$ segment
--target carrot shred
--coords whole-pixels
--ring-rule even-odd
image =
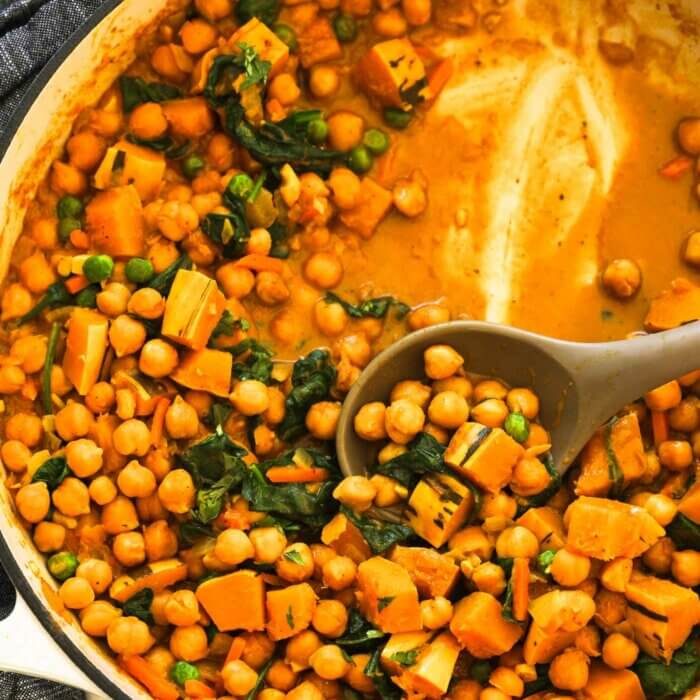
[[[267,470],[266,475],[267,479],[273,483],[294,483],[317,482],[324,481],[328,479],[329,474],[327,469],[314,467],[286,467],[273,467]]]
[[[81,275],[74,275],[66,280],[64,284],[68,292],[72,294],[76,294],[84,289],[89,286],[90,282],[85,276]]]
[[[690,171],[694,162],[690,157],[684,156],[677,156],[663,165],[659,170],[659,174],[664,177],[673,179],[677,178]]]
[[[90,239],[87,233],[86,233],[80,229],[74,229],[71,233],[69,237],[71,244],[76,248],[85,250],[89,249],[90,245]]]
[[[669,433],[668,419],[666,413],[662,411],[651,411],[652,430],[655,448],[656,447],[668,439]]]
[[[249,254],[236,261],[234,265],[238,267],[243,267],[257,272],[266,271],[281,273],[284,268],[284,262],[280,259],[258,254]]]
[[[127,672],[148,689],[152,696],[157,700],[177,700],[180,696],[178,688],[172,683],[162,678],[152,666],[142,656],[131,656],[127,657],[121,656],[120,663]]]
[[[146,588],[151,588],[155,593],[159,593],[164,589],[188,577],[188,568],[186,564],[182,564],[177,566],[173,566],[154,573],[148,574],[137,579],[131,584],[121,589],[112,596],[118,602],[123,604],[133,596]]]
[[[454,66],[453,62],[451,58],[446,58],[437,65],[428,78],[428,87],[431,101],[436,99],[453,74]]]
[[[239,660],[243,654],[246,644],[246,640],[242,635],[234,638],[223,665],[225,665],[232,661]]]
[[[215,691],[209,686],[199,680],[194,679],[190,679],[185,682],[184,687],[185,693],[188,698],[216,698],[217,696]]]
[[[162,436],[165,417],[167,410],[170,405],[170,399],[163,397],[157,401],[154,411],[151,428],[151,444],[156,447],[160,444]]]
[[[27,379],[22,386],[20,392],[21,396],[26,399],[30,401],[34,401],[38,395],[38,388],[36,382],[32,379]]]
[[[529,562],[528,558],[516,557],[513,563],[513,602],[512,606],[514,618],[519,621],[524,621],[527,619],[529,599]]]

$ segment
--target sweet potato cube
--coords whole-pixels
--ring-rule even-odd
[[[252,571],[242,570],[211,579],[200,585],[196,591],[197,599],[219,630],[223,632],[235,630],[260,631],[265,630],[265,584],[261,576]]]
[[[298,47],[301,65],[306,69],[318,64],[342,58],[342,49],[329,20],[324,17],[317,17],[298,34]]]
[[[405,669],[401,674],[397,682],[409,695],[416,694],[438,699],[446,695],[460,651],[459,643],[450,632],[444,632],[438,636],[419,654],[416,664]]]
[[[205,348],[197,351],[187,351],[182,354],[179,364],[171,375],[171,379],[181,385],[194,390],[205,391],[221,397],[228,397],[230,392],[233,363],[232,353],[213,349]]]
[[[400,566],[378,555],[361,563],[358,568],[357,581],[359,603],[365,617],[385,632],[393,633],[419,631],[423,628],[417,590],[408,573]]]
[[[128,185],[100,192],[87,204],[85,212],[85,226],[94,247],[99,251],[115,257],[132,257],[142,255],[144,248],[144,222],[140,197],[134,186]]]
[[[526,663],[533,664],[549,663],[555,656],[568,647],[573,645],[577,632],[563,630],[547,631],[533,621],[528,629],[527,635],[523,647],[523,657]]]
[[[254,47],[260,59],[271,63],[270,77],[273,77],[282,71],[289,57],[289,48],[276,34],[257,18],[253,18],[235,32],[229,40],[229,46],[236,47],[239,43]]]
[[[627,618],[633,627],[637,644],[648,654],[669,661],[674,651],[683,645],[693,628],[700,620],[700,605],[698,594],[690,589],[667,580],[634,572],[624,592],[628,602]]]
[[[124,141],[120,141],[108,149],[99,167],[94,176],[94,184],[97,189],[104,190],[117,186],[134,185],[142,202],[153,200],[158,196],[163,185],[166,163],[165,156],[157,151]]]
[[[553,508],[548,506],[534,508],[530,508],[517,520],[517,524],[527,528],[537,537],[542,549],[552,549],[557,550],[563,548],[566,542],[566,535],[564,531],[563,521],[560,512]]]
[[[369,15],[373,8],[373,0],[341,0],[340,4],[342,13],[358,17],[363,17]]]
[[[416,660],[419,653],[431,638],[432,633],[427,631],[412,632],[392,634],[388,641],[382,650],[380,659],[383,667],[390,675],[397,675],[401,673],[403,665],[399,661],[406,659],[406,653],[411,652],[416,652]]]
[[[406,37],[384,41],[374,45],[363,57],[357,65],[358,80],[367,93],[378,100],[383,106],[410,107],[417,103],[419,94],[426,88],[426,78],[424,66],[412,43]]]
[[[455,606],[453,617],[450,623],[450,630],[465,649],[476,658],[487,658],[504,654],[514,646],[522,635],[522,628],[517,624],[506,620],[502,615],[502,607],[500,603],[493,595],[483,592],[474,592],[459,601]]]
[[[166,302],[162,325],[162,335],[172,341],[183,345],[193,350],[199,350],[206,346],[213,331],[221,317],[225,306],[225,298],[214,280],[199,272],[190,270],[180,269],[177,273]]]
[[[452,437],[445,453],[445,462],[462,476],[468,479],[483,489],[495,494],[510,482],[514,467],[525,450],[502,429],[498,428],[491,429],[477,423],[469,422],[462,425]]]
[[[356,206],[352,209],[341,211],[340,218],[343,224],[357,233],[363,238],[369,239],[383,219],[387,216],[393,205],[393,198],[391,192],[367,176],[362,179]]]
[[[678,503],[678,511],[686,517],[697,524],[700,524],[700,482],[695,482],[683,496]]]
[[[644,324],[647,331],[658,331],[671,329],[692,321],[700,319],[700,288],[684,278],[678,278],[672,281],[670,288],[663,291],[651,302]]]
[[[629,504],[609,499],[589,497],[580,497],[567,508],[568,527],[567,544],[570,548],[588,556],[606,561],[619,557],[636,558],[648,550],[665,532],[646,510]]]
[[[595,660],[591,666],[587,685],[579,694],[582,700],[647,700],[638,677],[633,671],[625,669],[621,670],[614,670]]]
[[[267,592],[266,606],[268,615],[267,632],[269,637],[275,641],[291,637],[308,628],[316,607],[316,596],[314,591],[308,583],[302,583]]]
[[[460,569],[452,559],[430,548],[416,547],[406,547],[398,545],[393,548],[390,557],[391,561],[399,565],[407,571],[422,597],[431,598],[438,596],[446,597],[450,594],[460,576]]]
[[[81,396],[85,396],[98,380],[108,343],[108,329],[109,323],[107,318],[94,310],[85,308],[75,308],[72,313],[69,321],[65,352],[63,360],[63,369],[67,377]]]
[[[346,556],[358,564],[370,558],[372,554],[368,544],[357,527],[343,514],[343,513],[339,513],[324,526],[321,535],[322,543],[331,547],[341,556]]]
[[[446,474],[436,474],[423,478],[417,485],[410,496],[407,509],[409,523],[417,534],[436,548],[441,547],[466,521],[471,511],[474,500],[471,490],[459,480]]]
[[[172,133],[186,139],[198,139],[210,132],[215,126],[214,114],[204,97],[189,97],[186,98],[168,101],[162,105],[163,112],[170,126]]]

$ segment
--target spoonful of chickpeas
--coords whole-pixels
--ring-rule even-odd
[[[651,415],[656,442],[665,440],[663,426],[655,426],[653,421],[680,401],[681,391],[677,378],[700,368],[700,322],[693,322],[671,330],[608,343],[580,343],[557,340],[507,326],[477,321],[454,321],[418,330],[390,346],[369,364],[345,399],[337,431],[337,452],[342,472],[347,476],[371,473],[401,474],[401,470],[430,470],[431,444],[445,444],[444,463],[476,485],[491,492],[516,481],[524,496],[538,492],[547,476],[546,465],[554,475],[564,473],[594,432],[628,403],[644,396]],[[687,456],[668,453],[668,459],[683,460]],[[475,460],[478,454],[485,456],[485,445],[491,457]]]

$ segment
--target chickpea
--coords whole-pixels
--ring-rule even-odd
[[[322,578],[324,585],[335,591],[340,591],[345,589],[352,585],[355,580],[357,572],[357,567],[354,561],[346,556],[334,556],[322,565]]]
[[[270,425],[277,425],[283,421],[286,410],[285,404],[286,398],[283,392],[276,388],[272,387],[268,387],[268,407],[263,415],[265,422]]]
[[[484,562],[476,567],[472,573],[471,580],[479,591],[485,592],[498,597],[505,591],[506,586],[506,582],[504,570],[499,566],[491,562]]]
[[[415,218],[424,212],[428,205],[427,195],[424,187],[416,179],[401,178],[395,184],[392,191],[393,201],[394,205],[399,212],[410,218]]]
[[[138,618],[132,616],[124,617],[120,616],[113,620],[106,629],[107,642],[111,650],[117,655],[141,655],[147,652],[153,645],[155,641],[147,624]]]
[[[232,0],[195,0],[194,5],[198,12],[209,21],[213,22],[227,18],[231,13],[233,9],[233,5]]]
[[[583,689],[587,685],[589,672],[588,668],[589,664],[589,659],[584,653],[576,649],[568,649],[554,658],[550,666],[549,673],[549,677],[553,685],[559,689],[575,691]]]
[[[258,272],[255,283],[255,290],[258,297],[263,304],[270,306],[274,306],[282,303],[288,299],[290,295],[290,291],[281,275],[275,272],[269,271]]]
[[[200,615],[199,605],[195,593],[189,590],[183,589],[174,592],[170,595],[165,603],[164,610],[164,614],[168,623],[179,627],[185,627],[193,625],[198,622]]]
[[[168,122],[160,104],[152,102],[147,102],[137,106],[132,112],[129,118],[129,128],[132,133],[138,137],[144,139],[157,139],[164,135],[168,129]]]
[[[509,390],[506,396],[506,403],[510,411],[520,413],[525,416],[528,420],[534,420],[537,416],[539,412],[539,399],[535,393],[529,389],[525,388],[514,388]],[[499,399],[504,397],[495,397]]]
[[[20,412],[10,417],[5,424],[5,436],[7,440],[18,440],[24,443],[27,447],[32,448],[37,447],[43,436],[43,428],[41,420],[38,416],[31,414]]]
[[[3,464],[9,471],[16,472],[21,472],[25,470],[28,462],[31,457],[31,452],[27,446],[22,442],[18,440],[10,440],[2,443],[0,447],[0,454]]]
[[[254,558],[257,563],[274,563],[283,553],[287,545],[287,537],[275,527],[262,527],[253,529],[250,533],[249,539],[254,549]]]
[[[275,652],[275,642],[262,632],[249,633],[245,637],[245,646],[241,659],[252,668],[256,670],[260,669],[271,659]]]
[[[425,351],[424,356],[425,369],[426,375],[432,379],[441,380],[446,379],[450,377],[460,370],[464,363],[464,358],[451,347],[447,345],[435,345],[430,347]]]
[[[4,394],[9,395],[18,393],[21,389],[26,379],[25,374],[20,367],[9,365],[7,366],[0,367],[0,394]]]
[[[455,392],[449,391],[444,391],[435,395],[428,408],[428,417],[432,423],[434,423],[441,427],[449,429],[457,429],[462,423],[466,422],[469,416],[469,406],[466,400],[461,396]]]
[[[151,471],[134,460],[132,460],[122,469],[117,478],[117,485],[122,493],[129,498],[145,498],[155,493],[157,485],[155,476]]]
[[[42,521],[37,524],[34,530],[33,537],[34,542],[38,550],[43,553],[47,553],[59,551],[63,548],[66,537],[66,528],[60,524],[46,521]]]
[[[291,106],[298,100],[301,95],[301,91],[293,75],[289,73],[281,73],[273,78],[270,82],[268,88],[268,98],[278,100],[281,105],[286,106]]]
[[[63,582],[59,590],[59,595],[64,605],[70,609],[80,610],[91,604],[94,600],[95,594],[91,586],[84,578],[72,577]]]
[[[341,167],[333,169],[328,180],[328,185],[330,189],[333,203],[341,210],[346,210],[354,208],[357,204],[359,199],[361,186],[359,177],[349,169]],[[319,72],[327,70],[322,66],[317,66],[314,71]],[[314,73],[312,72],[312,80]]]
[[[179,547],[177,535],[168,525],[167,519],[159,519],[147,526],[144,530],[144,542],[147,559],[152,562],[173,557],[177,554]]]
[[[122,615],[122,611],[106,601],[98,600],[88,605],[80,611],[80,620],[82,629],[91,636],[96,637],[105,637],[111,623]]]
[[[523,496],[529,496],[537,494],[544,490],[549,484],[551,479],[544,464],[538,458],[529,456],[524,456],[516,463],[510,485],[511,490],[518,495]]]
[[[328,337],[334,337],[340,335],[345,329],[349,321],[348,315],[344,308],[339,303],[329,302],[322,298],[317,301],[313,309],[314,320],[318,328],[322,334]]]
[[[587,556],[581,555],[564,548],[557,551],[551,565],[551,574],[555,581],[563,586],[574,587],[582,583],[589,575],[591,567],[591,561]]]
[[[407,23],[403,14],[396,8],[390,8],[376,13],[373,18],[372,25],[375,32],[381,36],[389,38],[398,38],[405,35],[407,31]]]
[[[331,97],[337,93],[340,85],[340,79],[337,71],[334,67],[325,65],[317,65],[312,68],[309,77],[309,88],[313,96],[320,99]]]
[[[11,357],[21,359],[21,368],[27,374],[33,374],[40,371],[46,362],[47,340],[45,336],[31,335],[17,339],[12,345],[10,351]]]
[[[330,115],[327,120],[328,128],[328,137],[331,148],[345,152],[350,150],[361,143],[364,132],[364,120],[358,115],[348,111],[339,111]]]
[[[683,550],[674,552],[671,556],[671,572],[673,576],[680,584],[689,588],[694,588],[700,584],[700,552],[693,550]]]
[[[150,447],[150,432],[147,426],[143,421],[136,419],[129,419],[120,424],[113,433],[113,441],[114,449],[120,454],[126,456],[134,455],[140,457],[145,456]]]
[[[541,425],[534,423],[530,423],[530,434],[524,445],[527,448],[551,443],[550,437],[546,430]]]
[[[305,420],[307,428],[313,437],[319,440],[334,440],[342,405],[338,402],[324,401],[312,405],[308,412]]]
[[[76,571],[76,576],[84,579],[89,583],[95,594],[99,595],[105,592],[111,584],[113,579],[113,573],[112,568],[108,562],[98,559],[86,559],[78,567]]]
[[[296,685],[297,679],[297,674],[288,664],[281,660],[276,660],[271,665],[265,678],[266,683],[276,690],[285,691],[291,690]]]
[[[221,672],[221,674],[226,690],[234,696],[245,696],[254,688],[258,678],[258,674],[247,664],[241,660],[227,662]]]
[[[297,542],[286,547],[282,555],[277,560],[275,566],[277,574],[286,581],[296,583],[308,580],[313,575],[315,566],[313,556],[309,547],[305,543]]]
[[[89,410],[83,405],[79,403],[71,402],[57,413],[55,419],[55,428],[60,437],[66,442],[85,437],[88,433],[94,421],[93,417]]]
[[[144,538],[142,534],[137,532],[127,532],[116,535],[113,541],[112,547],[115,558],[123,565],[129,567],[137,566],[143,563],[146,559]]]
[[[478,700],[483,689],[481,685],[475,680],[467,679],[469,680],[459,680],[451,686],[449,695],[447,697],[451,700]]]
[[[431,16],[432,8],[431,0],[402,0],[401,5],[403,13],[408,23],[413,26],[419,26],[427,24],[430,20]]]
[[[207,147],[207,160],[211,167],[220,172],[225,172],[231,169],[235,163],[236,155],[236,145],[230,137],[222,133],[215,133],[212,137]],[[207,211],[205,214],[211,212]]]
[[[103,414],[108,412],[114,404],[115,398],[115,391],[110,383],[102,381],[95,384],[89,391],[85,398],[85,403],[89,410],[96,414]]]
[[[321,647],[310,656],[309,661],[315,673],[325,680],[336,680],[341,678],[346,674],[349,669],[349,664],[340,648],[335,645],[328,644]]]
[[[334,254],[329,252],[319,252],[314,254],[308,258],[304,266],[304,275],[307,281],[319,288],[324,289],[329,289],[338,285],[342,279],[343,275],[343,269],[342,264],[338,257]]]
[[[111,535],[115,535],[136,529],[139,525],[139,521],[136,510],[132,502],[127,498],[123,496],[118,496],[104,506],[102,512],[101,520],[107,534]]]
[[[605,589],[600,589],[595,596],[596,614],[598,618],[604,625],[611,626],[619,624],[625,617],[627,609],[627,603],[623,594],[612,592]]]
[[[195,18],[185,23],[180,30],[180,35],[183,46],[189,53],[197,55],[202,53],[214,47],[219,34],[217,28],[208,22],[201,19]]]
[[[362,333],[354,333],[343,337],[335,346],[335,351],[342,357],[350,361],[353,365],[363,368],[369,363],[372,354],[370,345],[366,336]]]
[[[176,661],[175,658],[167,648],[160,646],[154,646],[145,657],[147,661],[156,671],[162,678],[168,678],[171,670]]]
[[[72,136],[68,141],[66,145],[66,151],[69,157],[70,164],[84,172],[93,172],[102,160],[107,147],[106,140],[91,130],[86,130]]]
[[[270,688],[265,688],[260,692],[258,696],[259,700],[285,700],[286,696],[285,692],[269,687]]]
[[[531,531],[524,527],[517,525],[501,532],[496,541],[496,549],[497,553],[500,558],[510,557],[513,558],[518,557],[531,558],[536,557],[539,552],[539,543],[536,537]]]
[[[232,261],[219,267],[216,273],[216,278],[228,298],[242,299],[252,292],[255,285],[255,276],[250,270],[236,266]]]
[[[191,476],[185,469],[176,469],[171,471],[166,475],[158,488],[158,497],[165,508],[170,512],[177,514],[185,514],[193,507],[196,493],[196,490]]]
[[[57,193],[61,195],[68,195],[79,196],[85,193],[87,189],[87,179],[85,175],[82,171],[70,164],[64,163],[60,161],[55,161],[52,166],[50,177],[51,188]]]
[[[333,491],[334,498],[350,508],[358,512],[362,512],[370,508],[376,495],[376,489],[367,477],[355,475],[344,478]]]
[[[348,615],[347,610],[343,604],[336,600],[321,600],[317,605],[312,618],[312,626],[322,635],[329,638],[336,638],[341,636],[345,631],[347,625]]]
[[[512,697],[521,697],[524,693],[524,681],[513,668],[501,665],[492,672],[489,679],[490,684],[508,695]]]
[[[575,647],[591,658],[600,656],[600,631],[595,625],[590,624],[577,631],[575,639]]]
[[[130,293],[129,289],[124,285],[118,282],[113,282],[105,285],[102,291],[97,294],[96,301],[98,309],[103,313],[111,318],[115,318],[122,314],[126,314]]]
[[[628,299],[635,295],[640,288],[642,279],[640,267],[633,261],[628,259],[616,259],[609,263],[604,270],[602,277],[603,288],[611,295],[619,299]]]
[[[87,486],[83,482],[76,478],[72,477],[67,477],[61,483],[52,493],[52,501],[57,510],[64,515],[71,517],[76,517],[86,514],[90,512],[90,500]]]
[[[324,700],[324,695],[321,689],[311,681],[308,680],[303,682],[287,693],[286,700]]]
[[[178,83],[184,82],[191,72],[193,67],[192,62],[187,53],[180,46],[173,44],[164,44],[157,47],[152,53],[150,63],[154,71],[168,80]]]
[[[676,503],[670,498],[664,494],[658,493],[650,496],[646,501],[643,506],[647,511],[658,523],[664,527],[668,525],[675,517],[678,509]]]
[[[452,604],[446,597],[438,596],[434,598],[422,601],[420,605],[423,625],[428,629],[435,630],[447,626],[451,620],[453,612]]]
[[[669,425],[673,430],[691,433],[697,429],[700,424],[700,410],[697,402],[689,399],[683,399],[677,406],[670,410],[668,415],[669,421]]]
[[[290,638],[286,644],[285,659],[295,671],[303,670],[310,667],[309,660],[310,656],[323,646],[319,637],[313,630],[305,630]]]
[[[400,444],[407,444],[422,430],[425,423],[425,415],[422,409],[410,400],[406,399],[400,399],[392,402],[385,412],[385,429],[390,439],[394,442]]]
[[[269,399],[266,385],[257,380],[243,380],[236,383],[230,397],[230,399],[237,411],[246,416],[253,416],[262,414],[269,408]]]
[[[500,427],[504,424],[509,412],[507,407],[504,401],[497,399],[487,399],[474,406],[471,410],[471,418],[477,422],[492,428]]]
[[[627,637],[619,633],[611,633],[605,640],[602,647],[602,657],[604,662],[611,668],[615,670],[622,670],[634,664],[638,656],[639,648],[636,643]]]
[[[89,477],[97,473],[102,467],[103,461],[102,457],[103,453],[102,449],[98,447],[94,441],[89,439],[79,439],[70,442],[66,447],[65,455],[67,463],[72,472],[78,477],[83,478]]]
[[[668,440],[661,443],[657,449],[660,462],[663,466],[672,471],[682,471],[691,465],[693,461],[693,453],[692,448],[689,442],[680,440]]]
[[[228,528],[219,534],[217,538],[214,550],[215,557],[227,566],[236,566],[248,559],[252,559],[255,554],[255,549],[249,538],[243,530],[232,528]]]
[[[691,155],[700,155],[700,119],[694,117],[690,117],[680,121],[677,128],[677,140],[682,150]]]
[[[168,407],[165,417],[165,428],[172,439],[189,439],[195,437],[199,430],[199,422],[196,410],[188,403],[179,396],[177,396],[172,404]]]
[[[483,561],[489,560],[493,554],[494,545],[489,536],[478,526],[471,526],[461,530],[456,533],[449,539],[448,544],[451,552],[461,558],[465,558],[469,554],[474,553]]]
[[[1,319],[5,321],[18,318],[29,311],[34,303],[31,295],[28,289],[20,283],[12,283],[4,291],[2,297],[2,312]]]
[[[147,335],[145,327],[142,323],[131,317],[126,315],[119,315],[112,323],[109,330],[109,341],[117,357],[123,357],[138,352],[143,346],[146,341]]]
[[[103,506],[114,500],[117,496],[117,489],[112,480],[106,476],[99,476],[90,483],[88,490],[91,499],[98,505]]]

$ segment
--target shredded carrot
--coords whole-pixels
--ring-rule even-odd
[[[84,289],[89,286],[90,282],[85,276],[81,275],[74,275],[66,280],[64,284],[67,290],[72,294],[76,294]]]
[[[185,693],[188,698],[216,698],[217,696],[215,691],[209,686],[199,680],[191,679],[185,681],[184,687]]]
[[[80,229],[74,229],[70,235],[70,241],[73,246],[79,249],[85,250],[89,249],[90,245],[90,240],[89,236],[85,232]]]
[[[666,413],[662,411],[652,411],[651,414],[653,439],[656,447],[664,441],[668,440],[669,432],[668,419]]]
[[[161,441],[163,430],[165,415],[170,404],[170,399],[163,397],[157,401],[153,415],[151,430],[151,444],[154,446],[158,446]]]
[[[528,558],[516,557],[513,563],[513,602],[512,606],[514,618],[519,621],[524,621],[527,619],[529,598],[529,562]]]
[[[258,272],[265,271],[270,271],[280,273],[284,270],[284,262],[280,259],[258,254],[251,254],[243,257],[235,262],[235,266],[242,267]]]
[[[157,572],[145,575],[137,579],[131,584],[121,589],[112,596],[118,602],[122,604],[138,593],[146,588],[150,588],[157,593],[188,577],[188,568],[186,564],[170,567]]]
[[[142,656],[121,656],[120,663],[124,669],[143,685],[147,688],[155,700],[177,700],[180,696],[178,688],[172,683],[161,677],[155,669]]]
[[[22,386],[20,392],[21,396],[26,399],[30,401],[34,401],[38,395],[38,388],[36,382],[32,379],[27,379]]]
[[[328,480],[329,475],[328,470],[323,468],[300,466],[302,467],[286,467],[273,467],[267,470],[266,475],[269,481],[273,483],[294,483],[317,482]]]
[[[432,100],[436,99],[451,77],[454,69],[452,58],[446,58],[437,65],[428,78],[428,86],[431,101]]]
[[[246,640],[243,636],[239,636],[234,638],[230,648],[228,652],[224,662],[224,666],[230,662],[240,659],[242,655],[246,645]]]
[[[693,161],[690,157],[684,156],[679,156],[664,164],[658,171],[661,176],[674,179],[679,177],[692,169]]]

